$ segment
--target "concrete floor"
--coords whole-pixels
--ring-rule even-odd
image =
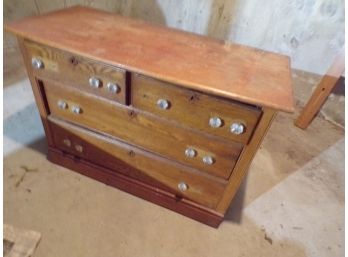
[[[344,256],[344,130],[319,116],[305,132],[293,126],[293,121],[299,114],[279,114],[265,139],[250,168],[249,172],[224,221],[218,229],[214,229],[185,217],[50,163],[45,159],[46,148],[44,134],[30,88],[28,80],[15,81],[8,79],[12,82],[4,90],[4,222],[21,228],[39,231],[42,235],[42,239],[36,252],[35,257],[58,256],[101,256],[105,257],[112,256],[197,256],[201,257],[242,256],[297,256],[329,257]],[[302,83],[295,75],[295,84]]]

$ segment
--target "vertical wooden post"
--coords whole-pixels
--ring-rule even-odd
[[[320,109],[336,84],[338,80],[344,71],[345,66],[344,53],[344,49],[334,60],[334,61],[330,68],[326,74],[322,79],[313,93],[311,97],[304,108],[302,112],[295,122],[295,125],[303,129],[306,129]]]

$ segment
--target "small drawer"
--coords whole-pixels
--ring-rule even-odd
[[[243,143],[247,143],[261,115],[261,110],[251,106],[242,104],[190,90],[137,74],[132,74],[131,80],[132,88],[131,102],[134,107],[180,123],[189,127],[221,137]]]
[[[47,102],[48,112],[53,116],[85,127],[92,130],[109,135],[138,146],[167,158],[174,160],[188,166],[221,178],[228,179],[236,163],[243,148],[242,143],[232,142],[226,142],[226,140],[218,140],[192,130],[181,127],[159,118],[137,110],[131,107],[123,106],[95,96],[55,82],[43,81],[44,89]]]
[[[125,70],[98,62],[84,57],[33,42],[29,41],[25,41],[25,45],[28,55],[28,59],[31,63],[29,64],[35,77],[40,78],[47,78],[64,83],[66,83],[71,86],[82,90],[123,104],[127,104],[127,95],[126,74]]]
[[[54,139],[55,147],[65,152],[84,159],[101,166],[114,170],[143,181],[147,183],[152,180],[151,184],[163,189],[171,191],[181,197],[186,198],[210,208],[215,208],[223,194],[226,183],[201,175],[197,172],[193,172],[183,166],[140,149],[121,142],[117,140],[111,139],[56,119],[49,117],[50,126]]]

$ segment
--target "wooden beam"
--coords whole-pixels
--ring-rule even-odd
[[[345,67],[344,52],[344,48],[336,57],[327,73],[324,76],[318,85],[316,89],[307,103],[302,112],[295,122],[296,126],[302,129],[306,129],[320,109],[333,89],[339,79],[344,71]]]

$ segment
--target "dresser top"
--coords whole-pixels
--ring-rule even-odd
[[[112,14],[106,12],[79,6],[53,12],[40,16],[30,17],[14,22],[5,25],[6,30],[21,36],[50,46],[67,50],[73,53],[98,60],[113,65],[192,89],[227,98],[288,112],[292,112],[294,107],[289,57],[199,35],[148,23],[143,21]]]

